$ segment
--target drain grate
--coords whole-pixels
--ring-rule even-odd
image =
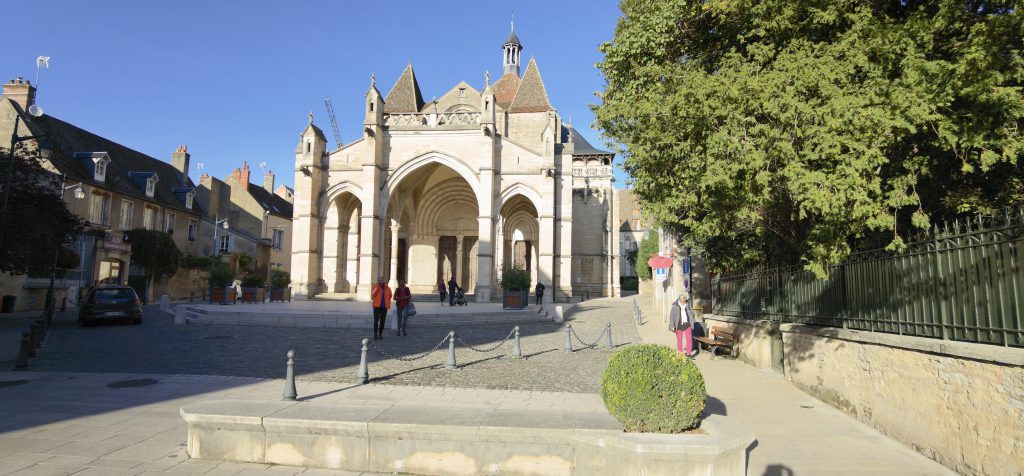
[[[143,379],[135,379],[125,380],[108,383],[106,386],[109,388],[130,388],[141,387],[151,385],[158,383],[158,380],[145,378]]]
[[[29,380],[10,380],[8,381],[0,381],[0,388],[11,387],[26,384],[30,382]]]
[[[231,339],[235,338],[233,336],[223,335],[216,335],[214,336],[207,336],[202,338],[205,340],[220,340]]]

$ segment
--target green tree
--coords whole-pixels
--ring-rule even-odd
[[[614,39],[600,47],[606,58],[598,65],[608,81],[595,109],[596,125],[620,146],[637,196],[654,218],[708,256],[712,269],[743,267],[758,262],[791,263],[798,260],[818,274],[848,255],[854,242],[881,238],[893,248],[900,248],[907,234],[959,213],[988,211],[1024,202],[1024,165],[1021,160],[1024,101],[1020,86],[1024,78],[1022,1],[866,0],[623,0]]]
[[[171,277],[178,269],[183,260],[182,254],[169,234],[155,230],[135,229],[127,232],[132,248],[132,262],[144,266],[146,270],[148,280],[159,282]]]
[[[21,274],[30,273],[44,275],[49,275],[53,262],[55,250],[59,250],[58,267],[77,267],[79,261],[62,244],[84,229],[84,221],[69,211],[58,189],[60,179],[44,168],[35,156],[20,146],[15,149],[14,163],[11,178],[11,186],[2,231],[2,245],[0,249],[0,271]],[[8,149],[0,149],[0,187],[10,165]]]
[[[633,262],[638,280],[647,280],[652,278],[652,271],[647,261],[652,257],[658,255],[659,251],[659,235],[657,231],[649,230],[646,238],[640,242]]]

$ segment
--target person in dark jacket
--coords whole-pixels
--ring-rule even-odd
[[[539,280],[535,288],[536,304],[539,305],[543,302],[543,296],[545,287]]]
[[[447,296],[447,292],[443,278],[439,277],[437,283],[437,287],[440,299],[440,303],[443,305],[445,301]]]
[[[453,276],[448,282],[449,296],[449,305],[454,307],[455,301],[456,293],[459,287]]]

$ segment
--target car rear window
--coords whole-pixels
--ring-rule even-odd
[[[132,288],[115,288],[113,289],[99,289],[94,292],[93,297],[96,299],[118,299],[129,298],[133,299],[137,296]]]

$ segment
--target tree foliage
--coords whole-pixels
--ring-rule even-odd
[[[634,269],[639,280],[647,280],[652,278],[652,271],[647,261],[652,257],[658,255],[659,251],[659,236],[658,231],[650,230],[645,238],[640,242],[634,260]]]
[[[19,146],[15,149],[14,164],[6,214],[2,226],[3,244],[0,248],[0,270],[11,273],[48,275],[53,264],[55,250],[59,250],[58,266],[69,267],[69,255],[63,244],[84,229],[84,221],[69,211],[58,190],[59,178],[44,168],[34,154]],[[9,149],[0,149],[0,188],[7,172]],[[71,268],[77,267],[79,261],[75,260]]]
[[[1024,164],[1021,160],[1024,101],[1020,90],[1024,73],[1022,1],[890,0],[623,0],[614,39],[600,47],[606,58],[599,65],[608,82],[595,107],[596,125],[620,145],[638,197],[655,219],[682,236],[689,246],[704,250],[713,269],[741,267],[758,262],[801,262],[821,275],[828,265],[844,258],[858,240],[883,238],[892,248],[900,248],[907,233],[963,212],[987,211],[1024,202]]]
[[[144,266],[149,279],[157,281],[162,281],[171,276],[178,270],[183,258],[172,237],[167,233],[155,230],[135,229],[127,232],[132,248],[132,262]]]

